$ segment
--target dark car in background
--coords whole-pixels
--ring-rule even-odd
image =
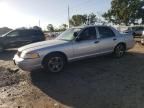
[[[14,48],[21,47],[21,46],[36,42],[43,41],[45,40],[45,37],[43,32],[41,31],[43,30],[37,29],[16,29],[14,30],[13,30],[1,36],[0,37],[0,51],[4,51],[2,50],[9,48]]]

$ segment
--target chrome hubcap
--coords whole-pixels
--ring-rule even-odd
[[[118,57],[124,56],[123,55],[125,51],[124,47],[121,45],[119,45],[116,49],[116,53]]]
[[[49,60],[48,64],[48,68],[49,66],[50,71],[55,72],[59,72],[63,67],[64,63],[62,58],[60,57],[53,57]]]

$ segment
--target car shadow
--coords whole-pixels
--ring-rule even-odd
[[[69,63],[63,72],[61,73],[56,74],[48,73],[43,70],[42,70],[31,72],[31,75],[32,83],[42,91],[49,97],[67,106],[73,107],[76,108],[129,108],[136,108],[139,103],[139,106],[141,101],[138,99],[144,99],[143,95],[139,94],[144,92],[144,85],[140,83],[144,83],[143,79],[144,77],[144,54],[136,53],[127,53],[123,58],[117,59],[110,56],[104,56],[87,59],[75,62]]]
[[[6,50],[2,52],[0,52],[0,60],[8,61],[12,60],[17,51],[16,49],[8,49],[10,50]]]

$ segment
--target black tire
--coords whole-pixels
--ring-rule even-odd
[[[48,72],[54,73],[58,73],[62,71],[63,70],[66,63],[66,58],[61,54],[57,53],[53,53],[53,54],[48,55],[44,58],[43,63],[44,69]]]
[[[123,44],[119,44],[115,47],[114,51],[114,55],[116,58],[120,58],[120,57],[124,56],[126,50],[126,46]]]
[[[2,45],[0,45],[0,53],[4,51],[4,49]]]

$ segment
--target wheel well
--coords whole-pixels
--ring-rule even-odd
[[[120,45],[120,44],[124,45],[126,51],[126,43],[122,42],[118,43],[116,46]]]
[[[49,53],[43,58],[42,63],[43,66],[45,59],[49,56],[54,54],[58,54],[62,55],[65,59],[66,63],[67,61],[67,57],[65,53],[58,51],[56,51],[54,52]]]

